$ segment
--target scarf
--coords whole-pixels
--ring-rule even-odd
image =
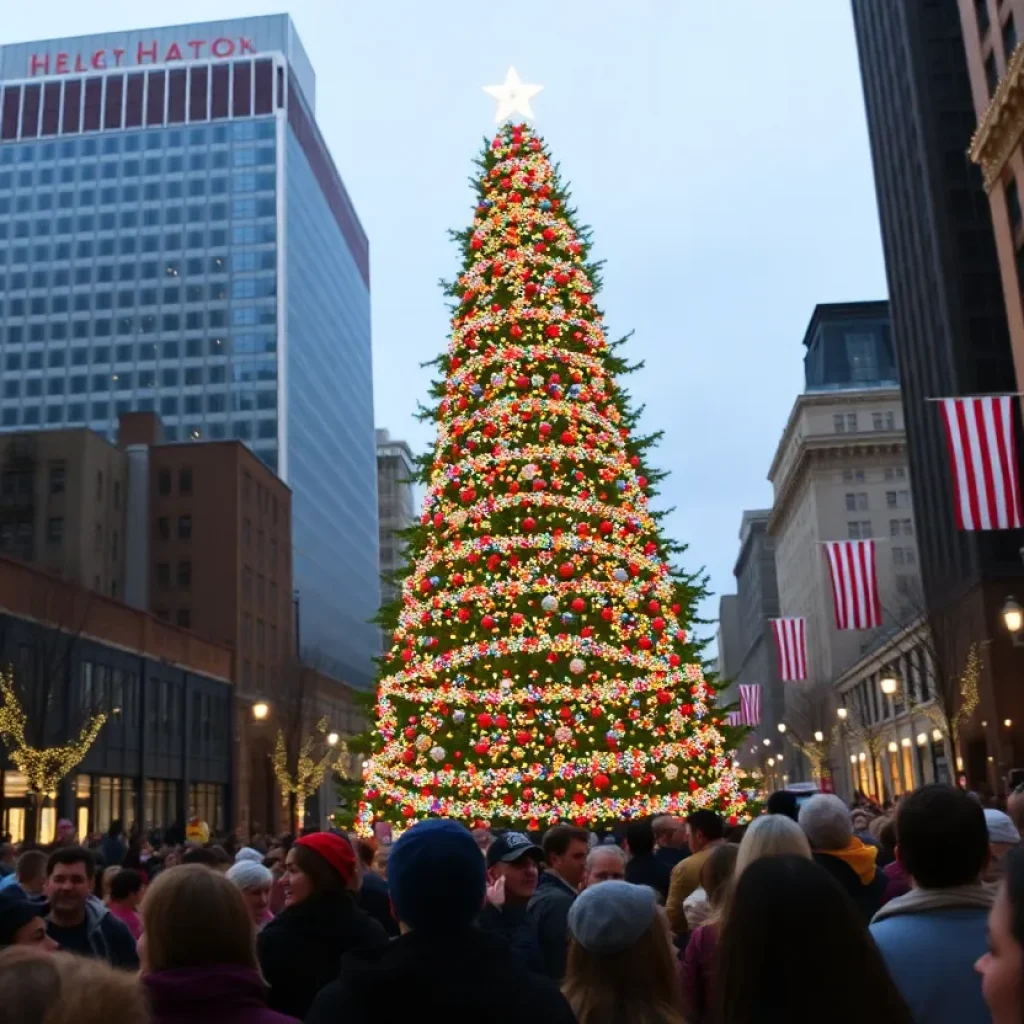
[[[907,893],[892,900],[880,909],[871,920],[872,924],[898,915],[924,913],[952,909],[990,909],[995,900],[997,890],[979,883],[942,889],[913,889]]]
[[[869,885],[874,881],[876,873],[876,866],[877,848],[864,844],[858,837],[853,837],[846,848],[838,850],[815,850],[814,852],[833,857],[842,861],[854,870],[863,885]]]

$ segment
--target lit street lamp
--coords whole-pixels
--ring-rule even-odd
[[[1024,626],[1024,609],[1012,595],[1007,598],[1002,610],[1002,614],[1005,626],[1012,635],[1018,634]]]
[[[896,694],[899,687],[899,679],[897,673],[890,668],[885,671],[882,675],[879,682],[881,691],[887,696],[892,696]]]
[[[266,719],[269,713],[269,705],[264,701],[259,701],[253,705],[252,710],[253,717],[258,721],[261,721]]]
[[[821,743],[824,739],[824,735],[822,731],[818,730],[814,734],[814,738],[816,742]]]
[[[328,745],[332,747],[336,746],[339,740],[339,734],[336,732],[330,732],[326,738]]]
[[[780,722],[777,727],[779,732],[783,734],[786,732],[787,728],[786,724],[784,722]]]
[[[841,721],[845,722],[848,716],[848,708],[841,706],[837,708],[837,716]]]

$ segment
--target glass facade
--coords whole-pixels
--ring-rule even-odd
[[[866,302],[841,305],[818,305],[804,340],[807,351],[805,357],[805,384],[808,391],[859,389],[867,387],[896,387],[899,383],[887,302]]]
[[[238,438],[293,488],[294,582],[299,593],[302,649],[317,652],[322,668],[367,686],[379,640],[369,620],[378,607],[377,524],[367,242],[306,102],[313,78],[287,19],[259,19],[245,24],[284,42],[245,60],[197,61],[50,77],[50,69],[75,66],[87,40],[57,41],[26,51],[35,78],[0,83],[0,430],[86,426],[114,441],[120,413],[151,410],[162,417],[165,441]],[[148,36],[126,51],[150,60]],[[235,23],[218,23],[223,45]]]

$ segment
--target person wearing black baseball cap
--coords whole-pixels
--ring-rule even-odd
[[[16,945],[34,946],[40,950],[52,952],[58,948],[57,943],[48,936],[44,919],[47,909],[46,904],[30,900],[19,886],[13,886],[0,891],[0,948]]]
[[[527,907],[538,886],[540,864],[543,860],[543,851],[524,834],[516,832],[505,832],[494,840],[486,854],[487,878],[487,903],[478,921],[483,930],[498,935],[507,942],[529,970],[544,973],[544,962],[535,921],[527,914]]]

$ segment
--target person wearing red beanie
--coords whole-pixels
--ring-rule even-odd
[[[301,1020],[305,1017],[317,993],[337,976],[342,955],[354,949],[372,948],[387,942],[385,930],[356,905],[360,877],[352,844],[341,834],[320,832],[298,838],[288,853],[284,878],[286,899],[285,909],[258,934],[259,959],[264,976],[270,988],[269,1003],[272,1009]]]

